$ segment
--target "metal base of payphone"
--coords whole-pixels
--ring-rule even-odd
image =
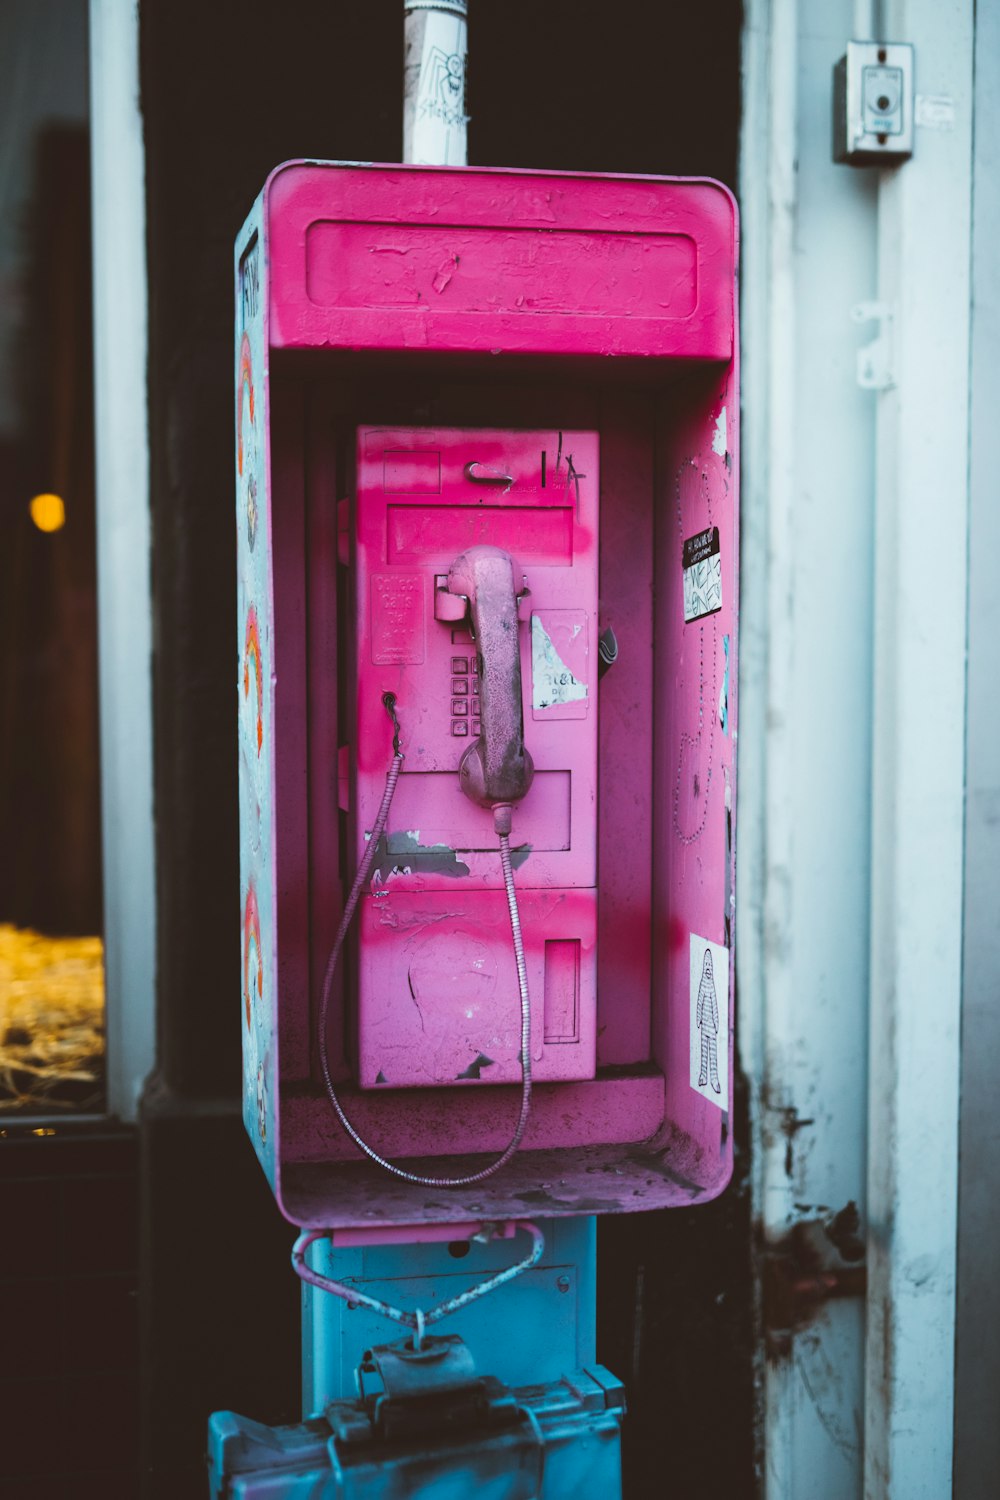
[[[596,1220],[590,1216],[546,1220],[544,1254],[531,1270],[449,1317],[445,1328],[462,1337],[479,1369],[514,1387],[556,1381],[568,1370],[592,1366],[596,1358]],[[328,1240],[316,1241],[307,1252],[311,1269],[370,1295],[403,1304],[427,1307],[462,1292],[511,1263],[509,1241],[459,1239],[332,1248]],[[322,1412],[328,1403],[355,1396],[354,1372],[362,1351],[386,1340],[389,1325],[377,1314],[303,1283],[302,1310],[303,1413],[307,1418]]]
[[[592,1216],[547,1220],[545,1251],[533,1268],[448,1317],[448,1336],[424,1340],[440,1356],[423,1362],[406,1355],[407,1340],[385,1346],[386,1321],[375,1312],[303,1283],[303,1423],[274,1429],[227,1411],[215,1413],[208,1424],[212,1500],[271,1500],[302,1493],[378,1497],[404,1482],[427,1493],[471,1493],[471,1484],[489,1479],[491,1495],[555,1500],[570,1495],[615,1500],[620,1494],[620,1434],[625,1397],[619,1380],[596,1364],[596,1221]],[[510,1264],[509,1239],[436,1238],[414,1244],[405,1232],[373,1229],[367,1237],[389,1243],[336,1245],[318,1239],[306,1251],[311,1270],[372,1297],[427,1307],[466,1291]]]
[[[402,1495],[468,1496],[485,1487],[493,1500],[618,1500],[621,1495],[620,1430],[624,1407],[622,1384],[597,1364],[547,1384],[512,1390],[493,1377],[480,1377],[461,1338],[428,1338],[419,1352],[407,1340],[366,1350],[358,1371],[359,1399],[331,1403],[320,1417],[293,1427],[268,1428],[228,1412],[215,1413],[208,1426],[211,1500],[290,1500],[295,1494],[379,1500]]]

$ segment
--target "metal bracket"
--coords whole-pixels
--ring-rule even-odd
[[[385,1317],[413,1330],[412,1347],[419,1353],[423,1344],[425,1327],[462,1308],[535,1266],[543,1253],[545,1245],[544,1236],[535,1224],[526,1220],[510,1221],[531,1237],[532,1247],[524,1259],[425,1312],[424,1309],[404,1310],[316,1272],[309,1267],[305,1256],[311,1243],[330,1235],[330,1230],[314,1229],[304,1231],[295,1242],[292,1253],[293,1268],[302,1280],[342,1298],[350,1304],[362,1305]],[[496,1225],[485,1223],[470,1239],[485,1243],[498,1236]]]
[[[514,484],[514,476],[500,470],[474,460],[467,463],[464,468],[464,477],[470,481],[481,484],[502,485],[508,489]]]
[[[350,1469],[371,1464],[372,1443],[386,1445],[378,1460],[395,1473],[417,1458],[424,1473],[430,1466],[450,1475],[458,1464],[465,1474],[470,1448],[476,1454],[473,1466],[482,1480],[495,1473],[532,1476],[531,1489],[502,1487],[503,1496],[539,1495],[544,1462],[545,1441],[536,1415],[510,1390],[492,1376],[477,1376],[471,1355],[460,1337],[428,1338],[422,1350],[414,1350],[411,1340],[367,1349],[356,1372],[358,1402],[332,1402],[324,1413],[334,1439],[330,1455],[335,1469]],[[397,1475],[387,1488],[398,1494],[417,1492]],[[337,1484],[336,1494],[356,1493],[353,1485]]]
[[[851,309],[852,320],[860,324],[871,322],[876,324],[875,336],[857,351],[857,382],[862,388],[878,390],[891,389],[894,385],[892,336],[894,311],[890,304],[878,301],[862,301]]]
[[[451,1394],[477,1383],[477,1374],[471,1353],[458,1335],[427,1336],[421,1349],[414,1349],[411,1340],[376,1346],[365,1351],[356,1373],[359,1399],[373,1410],[377,1401],[383,1398],[401,1400],[432,1395]]]

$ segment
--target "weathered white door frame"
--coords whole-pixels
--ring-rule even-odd
[[[766,1246],[786,1252],[794,1226],[827,1269],[842,1269],[823,1227],[852,1199],[868,1232],[868,1298],[798,1304],[802,1324],[771,1343],[763,1369],[767,1496],[937,1500],[951,1490],[965,711],[968,485],[972,55],[973,0],[905,0],[883,7],[887,37],[915,44],[918,94],[939,101],[922,112],[913,161],[888,172],[832,166],[829,156],[830,68],[869,8],[840,0],[746,0],[742,158],[744,383],[744,523],[740,773],[741,805],[738,971],[742,1056],[753,1086],[757,1209]],[[887,333],[888,385],[877,392],[856,387],[855,350],[873,331]],[[881,304],[889,316],[866,327],[850,320],[860,302]]]
[[[127,1120],[134,1119],[142,1086],[155,1061],[155,990],[156,956],[151,662],[152,649],[147,378],[147,292],[144,146],[139,98],[139,25],[137,0],[90,0],[89,19],[95,386],[99,683],[108,1082],[107,1112]]]
[[[952,1469],[962,955],[969,481],[972,151],[974,0],[897,0],[886,5],[888,27],[917,46],[919,94],[942,101],[933,114],[949,127],[918,130],[918,153],[905,169],[884,175],[879,190],[879,298],[894,309],[894,386],[877,397],[876,538],[869,1099],[869,1281],[866,1347],[865,1494],[922,1500],[951,1493]]]
[[[955,1495],[958,1500],[991,1500],[1000,1468],[1000,1423],[996,1422],[1000,1381],[1000,1279],[997,1275],[997,1206],[1000,1201],[1000,1114],[996,1102],[997,1060],[1000,1054],[1000,891],[1000,697],[997,692],[997,643],[1000,638],[1000,507],[997,503],[996,413],[1000,407],[1000,284],[995,266],[1000,233],[1000,6],[980,4],[977,11],[974,131],[972,393],[970,460],[969,635],[964,971],[955,1409]]]

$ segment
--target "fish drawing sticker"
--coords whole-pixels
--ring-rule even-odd
[[[691,933],[690,939],[690,1064],[689,1083],[694,1090],[724,1111],[728,1111],[729,1041],[729,956],[727,948]]]

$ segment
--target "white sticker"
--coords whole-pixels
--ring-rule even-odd
[[[465,79],[467,42],[465,17],[452,12],[436,12],[427,8],[416,97],[411,161],[445,165],[462,165],[466,159]]]
[[[684,541],[682,551],[684,619],[688,623],[718,611],[722,606],[722,584],[719,527],[710,527]]]
[[[544,619],[536,612],[531,617],[532,671],[532,706],[536,711],[576,704],[585,704],[588,696],[588,685],[575,674],[573,666],[582,671],[587,652],[586,619],[581,620],[574,611],[547,611]]]
[[[917,94],[915,101],[915,121],[917,125],[926,128],[950,131],[955,127],[955,101],[949,96],[933,96]]]
[[[698,1093],[724,1111],[729,1109],[728,1085],[729,1065],[729,956],[727,948],[691,933],[690,941],[690,1085]]]

